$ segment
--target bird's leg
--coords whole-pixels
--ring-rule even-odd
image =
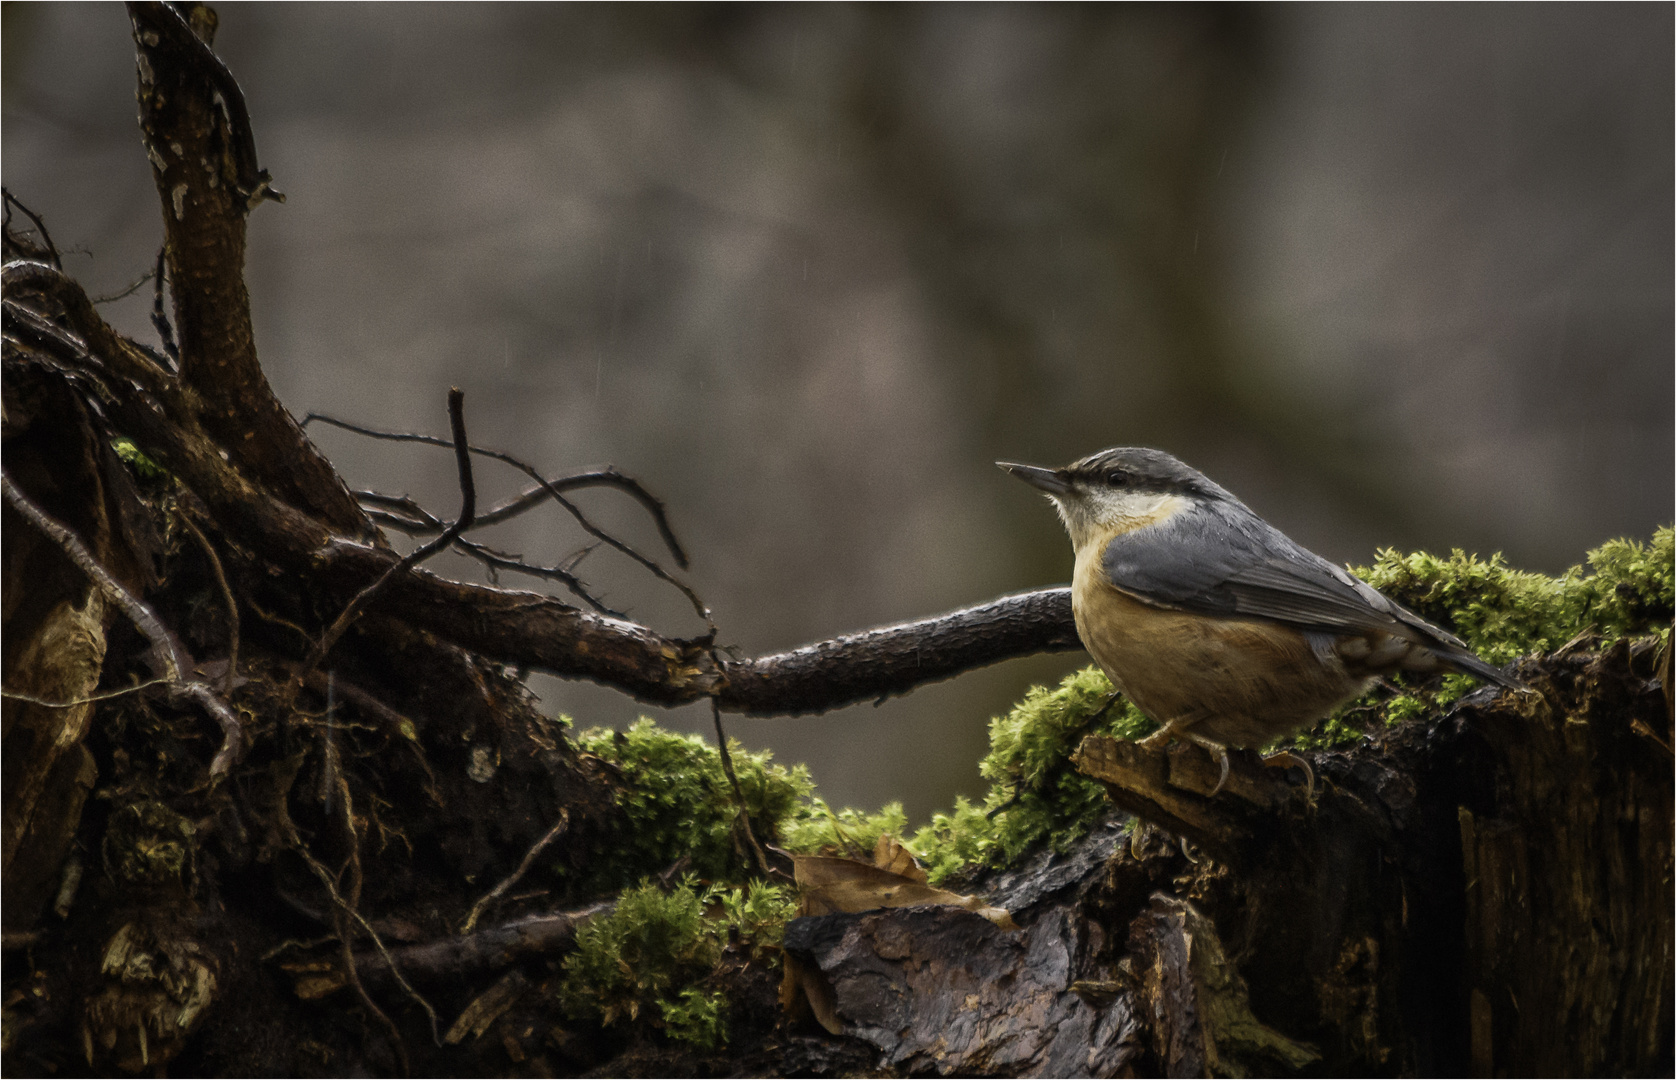
[[[1164,749],[1172,739],[1177,738],[1203,748],[1220,766],[1219,780],[1209,797],[1215,797],[1225,787],[1230,771],[1230,760],[1225,746],[1204,736],[1193,733],[1189,726],[1196,717],[1190,719],[1179,717],[1165,724],[1160,730],[1139,741],[1138,745],[1150,749]]]
[[[1307,759],[1287,751],[1281,751],[1262,758],[1263,764],[1267,767],[1283,768],[1296,766],[1302,769],[1306,778],[1306,799],[1313,799],[1314,781],[1313,769]]]

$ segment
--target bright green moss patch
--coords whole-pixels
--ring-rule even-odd
[[[164,480],[169,476],[164,469],[140,450],[131,438],[119,436],[111,440],[111,447],[119,459],[123,461],[139,479],[150,481]]]
[[[905,842],[925,866],[932,885],[974,865],[1002,865],[1044,844],[1061,850],[1081,837],[1105,811],[1104,793],[1098,784],[1073,771],[1067,760],[1084,735],[1097,732],[1131,738],[1145,733],[1154,726],[1123,699],[1101,713],[1111,695],[1111,684],[1097,668],[1091,667],[1068,675],[1055,690],[1036,685],[1012,711],[991,721],[991,750],[980,764],[980,772],[992,784],[981,805],[959,797],[952,812],[940,813]],[[835,813],[817,798],[811,812],[788,823],[782,834],[786,848],[795,852],[827,851],[868,859],[881,833],[904,838],[907,821],[900,803],[893,802],[874,815],[850,809]]]
[[[1113,687],[1097,668],[1091,667],[1069,674],[1056,689],[1034,686],[1009,713],[990,721],[991,751],[980,763],[980,772],[992,785],[980,806],[959,798],[952,813],[938,813],[908,844],[925,862],[934,885],[964,867],[974,865],[1004,866],[1028,851],[1045,845],[1061,851],[1082,837],[1107,808],[1102,787],[1070,768],[1069,757],[1086,734],[1100,733],[1128,739],[1142,736],[1155,727],[1126,700],[1118,699],[1106,708]]]
[[[1353,570],[1381,592],[1451,629],[1491,663],[1504,664],[1524,654],[1552,651],[1585,631],[1610,640],[1669,627],[1673,601],[1673,531],[1669,526],[1657,530],[1650,545],[1626,539],[1614,540],[1589,553],[1586,565],[1573,567],[1556,577],[1514,570],[1498,554],[1484,560],[1456,550],[1447,559],[1421,552],[1404,555],[1388,548],[1379,552],[1373,566]]]
[[[666,732],[642,717],[626,733],[594,728],[577,736],[581,748],[613,764],[621,773],[622,785],[618,798],[622,813],[615,833],[602,843],[589,859],[587,885],[606,891],[625,882],[662,871],[687,856],[691,870],[704,880],[743,881],[749,874],[734,838],[737,810],[733,790],[725,775],[717,749],[697,736]],[[780,823],[796,813],[805,815],[813,786],[805,766],[789,768],[770,764],[770,752],[751,753],[730,739],[731,756],[756,833],[765,842],[775,838]]]
[[[814,797],[807,811],[790,819],[783,825],[781,833],[783,847],[795,853],[829,853],[864,859],[870,858],[881,835],[904,836],[907,826],[906,814],[900,801],[890,802],[877,813],[869,814],[850,808],[835,813],[822,798]]]
[[[795,913],[795,903],[786,889],[756,882],[745,888],[703,887],[690,875],[666,893],[648,882],[624,892],[613,911],[588,921],[577,932],[575,952],[566,960],[558,995],[560,1007],[575,1020],[596,1020],[605,1026],[644,1019],[670,1037],[713,1050],[726,1041],[726,993],[712,984],[728,942],[735,939],[758,952],[779,944],[786,923]]]

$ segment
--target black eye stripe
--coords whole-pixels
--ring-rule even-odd
[[[1129,473],[1122,470],[1112,470],[1105,476],[1108,483],[1114,486],[1127,486],[1132,479]]]

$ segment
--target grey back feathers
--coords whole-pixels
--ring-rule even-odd
[[[1126,472],[1129,477],[1112,480],[1185,495],[1180,509],[1163,520],[1113,537],[1100,555],[1105,578],[1117,589],[1154,605],[1203,615],[1268,619],[1305,631],[1344,635],[1387,635],[1418,643],[1449,665],[1505,687],[1519,684],[1473,654],[1458,638],[1387,598],[1344,570],[1297,544],[1206,477],[1161,451],[1119,447],[1089,457],[1065,470],[1091,484],[1100,482],[1102,473]]]

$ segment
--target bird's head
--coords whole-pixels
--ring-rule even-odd
[[[1086,542],[1162,521],[1195,501],[1221,499],[1233,501],[1233,496],[1197,471],[1165,452],[1146,448],[1119,447],[1101,451],[1060,469],[997,461],[997,466],[1047,494],[1054,503],[1071,536],[1074,547],[1080,549]]]

